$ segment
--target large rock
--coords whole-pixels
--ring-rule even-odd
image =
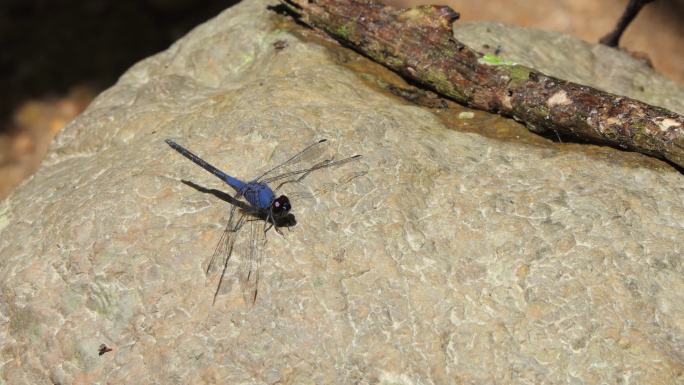
[[[667,164],[645,156],[596,146],[558,143],[529,134],[520,125],[479,112],[463,114],[464,108],[431,109],[410,104],[377,86],[404,85],[391,73],[266,9],[265,1],[252,0],[239,4],[194,31],[167,50],[136,65],[61,134],[41,170],[0,205],[0,379],[8,384],[211,384],[260,383],[515,384],[682,383],[684,355],[684,278],[681,258],[684,235],[684,177]],[[293,202],[298,224],[282,236],[269,231],[256,304],[246,301],[240,281],[231,273],[212,306],[217,276],[203,273],[227,216],[230,204],[181,183],[182,178],[207,188],[230,189],[170,149],[162,140],[172,136],[216,165],[245,178],[318,138],[328,138],[341,155],[364,154],[360,162],[311,175],[308,182],[313,190],[355,172],[367,173],[313,200]],[[98,355],[101,343],[113,351]],[[230,273],[242,257],[236,254]]]

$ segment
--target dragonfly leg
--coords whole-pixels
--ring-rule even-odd
[[[276,225],[274,225],[274,223],[269,221],[268,225],[265,225],[264,234],[272,228],[276,231],[279,235],[284,236],[284,235],[281,229]]]
[[[265,229],[264,230],[264,234],[266,234],[268,230],[269,230],[274,226],[275,220],[275,219],[271,211],[269,211],[269,213],[266,219],[267,224],[264,225]]]
[[[284,236],[283,232],[280,229],[272,212],[269,212],[269,214],[267,218],[268,226],[265,225],[265,228],[264,233],[265,233],[272,228],[274,228],[277,233],[282,236]]]

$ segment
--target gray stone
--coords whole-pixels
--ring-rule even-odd
[[[477,111],[468,119],[455,118],[467,108],[440,110],[414,106],[378,88],[379,80],[401,83],[393,74],[266,9],[265,1],[246,0],[191,32],[167,50],[137,64],[61,133],[41,169],[0,205],[0,384],[232,384],[236,383],[341,384],[513,384],[682,383],[684,355],[684,277],[681,259],[684,234],[684,177],[666,164],[646,156],[603,147],[552,142],[532,135],[516,123]],[[222,291],[211,306],[218,275],[203,272],[229,211],[229,204],[181,183],[182,178],[202,186],[229,191],[228,187],[169,148],[163,141],[171,136],[221,168],[244,178],[318,138],[328,138],[341,156],[362,153],[361,161],[311,175],[306,183],[313,189],[335,186],[317,199],[293,202],[298,224],[282,236],[269,231],[257,301],[251,305],[235,272],[240,265],[239,246]],[[343,184],[331,184],[359,172],[367,173]],[[101,343],[113,351],[98,355]]]

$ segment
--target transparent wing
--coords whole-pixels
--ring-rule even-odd
[[[232,255],[239,231],[244,226],[246,218],[246,214],[236,206],[232,206],[231,209],[228,222],[218,242],[214,252],[207,266],[206,273],[208,275],[220,270],[220,277],[214,294],[212,303],[215,304],[216,300],[221,288],[230,259]]]
[[[339,160],[329,159],[324,160],[308,168],[297,170],[295,170],[269,178],[263,180],[262,182],[269,184],[276,182],[279,184],[272,190],[277,191],[283,186],[287,184],[300,182],[314,171],[332,167],[340,166],[349,162],[360,159],[361,155],[355,155],[353,156]]]
[[[243,294],[246,303],[255,304],[258,294],[260,275],[260,269],[263,261],[264,251],[266,244],[266,230],[268,222],[254,218],[247,220],[248,236],[247,241],[242,244],[240,248],[240,252],[242,260],[241,265],[240,277]]]
[[[347,174],[335,181],[322,184],[322,185],[314,189],[307,191],[296,191],[286,193],[291,200],[299,200],[314,199],[336,190],[357,178],[366,175],[367,171],[360,171]]]
[[[327,140],[323,139],[308,146],[283,162],[265,172],[254,180],[257,182],[265,182],[265,180],[272,178],[276,175],[280,175],[289,173],[295,170],[310,167],[309,165],[321,162],[321,160],[328,152],[329,145]]]

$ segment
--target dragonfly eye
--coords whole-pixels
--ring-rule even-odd
[[[272,212],[276,215],[283,215],[288,213],[291,208],[291,205],[288,198],[284,194],[275,199],[272,204],[271,207]]]

